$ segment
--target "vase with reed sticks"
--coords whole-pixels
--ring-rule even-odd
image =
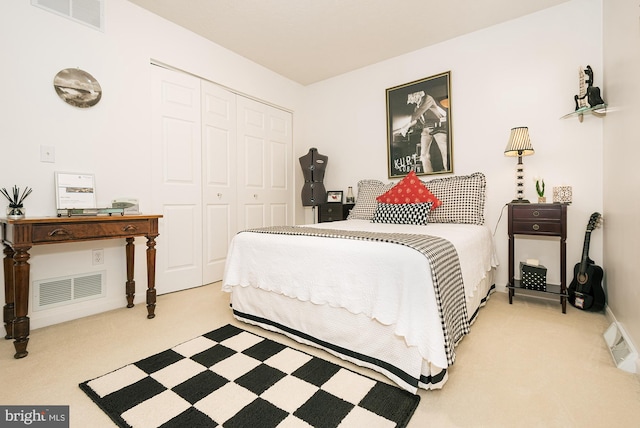
[[[23,203],[27,196],[32,192],[32,188],[26,187],[21,193],[19,188],[14,185],[11,193],[4,188],[0,189],[0,193],[2,193],[9,202],[9,204],[6,210],[6,214],[8,219],[15,220],[21,219],[25,217],[26,211]]]

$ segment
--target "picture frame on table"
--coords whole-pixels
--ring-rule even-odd
[[[327,203],[342,203],[343,201],[343,191],[327,191]]]
[[[427,175],[453,173],[453,149],[451,107],[451,72],[447,71],[436,75],[386,89],[387,135],[388,170],[389,178],[405,177],[412,169],[418,175]]]

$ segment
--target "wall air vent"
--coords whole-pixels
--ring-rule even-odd
[[[68,18],[74,21],[84,24],[100,31],[104,31],[104,0],[31,0],[32,5]]]
[[[32,287],[33,293],[33,309],[34,311],[72,304],[88,300],[105,297],[104,279],[107,271],[101,271],[91,273],[43,280],[37,281],[33,281]]]

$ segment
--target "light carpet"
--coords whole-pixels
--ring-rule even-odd
[[[261,427],[358,427],[406,427],[421,398],[399,388],[367,377],[320,358],[305,353],[231,325],[227,325],[194,339],[89,381],[80,384],[80,388],[120,427]]]

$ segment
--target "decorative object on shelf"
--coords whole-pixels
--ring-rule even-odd
[[[572,186],[554,186],[553,189],[553,203],[563,203],[572,204]]]
[[[509,140],[504,152],[505,156],[518,156],[518,163],[516,167],[516,199],[512,200],[511,203],[529,203],[529,201],[523,198],[524,192],[524,166],[522,162],[522,156],[531,155],[535,153],[530,140],[528,129],[528,127],[516,127],[511,129],[511,132]]]
[[[349,204],[355,203],[355,195],[354,197],[352,186],[349,186],[347,192],[346,199],[346,203]]]
[[[520,262],[521,282],[523,288],[540,291],[547,291],[546,284],[546,278],[547,268],[543,265]]]
[[[24,218],[26,213],[23,203],[27,196],[32,193],[32,188],[26,187],[21,193],[19,188],[14,185],[11,193],[4,188],[3,187],[0,191],[5,197],[9,201],[9,205],[6,210],[7,218],[14,220]]]
[[[96,201],[95,178],[93,174],[88,173],[84,173],[54,172],[56,199],[56,207],[58,211],[63,210],[92,209],[96,209]]]
[[[86,108],[94,106],[100,101],[102,94],[102,90],[100,85],[96,79],[89,73],[78,68],[67,68],[58,72],[54,78],[53,83],[56,92],[60,98],[70,105],[81,108]]]
[[[453,160],[451,123],[450,72],[445,72],[440,74],[386,89],[387,135],[388,169],[389,178],[403,177],[412,170],[418,175],[453,173]]]
[[[576,111],[580,109],[587,108],[587,103],[586,96],[587,92],[586,79],[584,69],[581,65],[579,68],[578,76],[579,88],[579,94],[574,96],[575,104],[575,109]]]
[[[536,191],[538,195],[538,203],[546,203],[546,197],[544,196],[545,190],[545,186],[544,179],[540,178],[536,178],[535,180],[536,184]]]
[[[328,191],[327,194],[327,198],[326,202],[329,203],[342,203],[343,193],[342,191]]]
[[[600,88],[593,86],[594,81],[592,68],[588,65],[587,66],[583,73],[587,76],[584,82],[587,86],[584,94],[574,96],[575,104],[575,110],[586,107],[579,102],[583,101],[586,97],[588,103],[590,107],[594,107],[605,104],[605,103],[600,94]],[[584,86],[582,83],[580,90],[584,90]]]
[[[592,69],[588,64],[584,70],[581,66],[579,72],[579,94],[574,95],[575,107],[575,111],[563,116],[562,119],[577,116],[580,122],[584,121],[582,116],[586,113],[591,113],[596,116],[604,116],[606,113],[606,109],[607,105],[600,95],[600,88],[593,86],[594,81]]]

